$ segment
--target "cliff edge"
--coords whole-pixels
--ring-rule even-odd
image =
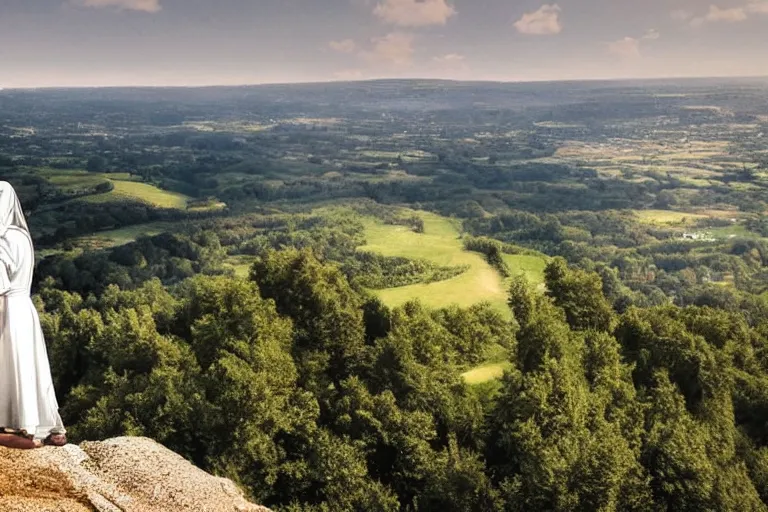
[[[0,447],[0,511],[7,512],[237,512],[270,512],[269,509],[248,502],[238,488],[229,480],[212,476],[196,467],[177,454],[150,439],[122,437],[99,442],[89,442],[57,448],[48,447],[29,451],[12,450]]]

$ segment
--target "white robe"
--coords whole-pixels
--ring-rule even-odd
[[[37,312],[30,297],[30,291],[34,266],[34,254],[31,240],[25,230],[15,227],[9,227],[4,236],[0,237],[0,427],[22,430],[38,439],[43,439],[52,433],[65,433],[63,423],[59,413],[45,344]]]

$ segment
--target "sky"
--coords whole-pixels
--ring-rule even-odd
[[[140,85],[167,86],[228,85],[396,78],[517,81],[713,76],[768,76],[768,0],[0,0],[0,88]]]

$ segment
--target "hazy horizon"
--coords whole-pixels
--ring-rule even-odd
[[[177,89],[262,87],[286,85],[303,85],[346,84],[392,81],[425,81],[463,83],[523,85],[528,84],[581,83],[597,82],[602,83],[615,83],[685,81],[715,81],[768,80],[768,74],[764,75],[744,76],[737,75],[729,76],[664,76],[640,78],[633,77],[619,78],[581,78],[567,79],[513,80],[452,79],[427,77],[413,77],[391,78],[384,77],[349,80],[333,79],[323,80],[287,82],[239,83],[222,84],[218,83],[203,84],[169,85],[164,84],[150,85],[145,84],[79,85],[60,86],[56,85],[7,87],[0,86],[0,91],[20,90],[91,89],[115,89],[126,88],[149,89]]]
[[[650,0],[646,2],[583,0],[578,5],[569,0],[481,0],[326,0],[322,3],[303,0],[3,0],[0,6],[0,88],[96,87],[115,86],[217,86],[339,82],[382,79],[442,79],[462,81],[518,82],[760,77],[768,73],[763,62],[768,54],[768,0]]]

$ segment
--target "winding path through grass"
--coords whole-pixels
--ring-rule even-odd
[[[434,283],[414,285],[375,291],[377,295],[390,307],[395,307],[413,299],[419,299],[427,306],[435,308],[444,307],[454,304],[465,307],[484,301],[492,303],[497,309],[505,314],[509,314],[506,305],[506,291],[502,278],[485,260],[482,255],[464,250],[459,234],[458,225],[451,219],[427,212],[418,212],[424,221],[424,233],[416,233],[408,227],[387,225],[368,217],[365,222],[367,244],[359,249],[384,255],[428,260],[442,266],[452,266],[469,265],[469,270],[463,274],[451,279]]]
[[[375,292],[388,306],[395,307],[413,299],[418,299],[429,307],[438,308],[455,304],[466,307],[485,301],[489,302],[499,311],[509,318],[510,313],[506,303],[508,283],[495,269],[490,266],[481,254],[465,250],[460,235],[460,227],[457,221],[430,212],[416,212],[424,221],[424,233],[417,233],[405,226],[386,225],[371,217],[364,219],[367,244],[359,249],[389,256],[396,256],[414,259],[425,259],[442,266],[454,266],[469,265],[469,270],[460,276],[440,282],[379,290]],[[534,286],[543,283],[543,270],[547,260],[542,256],[518,255],[503,255],[513,274],[524,274]]]

